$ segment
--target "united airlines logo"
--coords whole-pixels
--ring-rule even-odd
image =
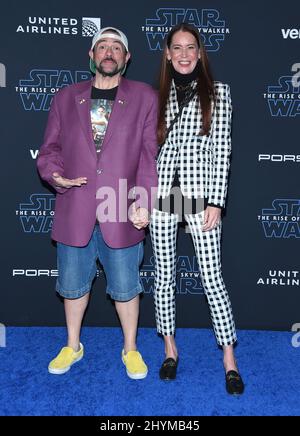
[[[269,270],[268,272],[261,275],[257,281],[257,285],[272,286],[285,286],[293,287],[295,286],[300,287],[300,275],[298,270]]]
[[[35,193],[30,195],[29,201],[26,203],[21,203],[18,210],[16,210],[16,215],[19,219],[21,223],[23,231],[26,233],[47,233],[51,231],[52,227],[52,223],[54,214],[54,210],[55,196],[51,194],[41,194]]]
[[[262,209],[261,215],[258,215],[258,220],[262,225],[264,233],[266,238],[277,238],[286,239],[293,238],[297,239],[300,238],[300,200],[296,199],[275,199],[272,203],[272,207],[269,209]]]
[[[202,285],[196,257],[196,256],[191,257],[187,256],[178,256],[177,261],[177,272],[176,289],[176,293],[181,295],[190,294],[188,295],[204,294],[203,286]],[[140,272],[140,276],[144,291],[147,294],[153,293],[154,289],[154,280],[155,276],[154,265],[154,257],[152,256],[149,260],[148,264],[144,263]]]
[[[29,72],[29,77],[25,79],[21,79],[18,86],[14,88],[19,95],[25,111],[49,111],[53,95],[60,89],[71,84],[90,79],[92,74],[88,71],[53,70],[34,69]]]
[[[100,30],[101,26],[101,19],[99,18],[83,17],[82,20],[82,36],[87,37],[91,37],[93,36]]]
[[[176,25],[183,22],[193,25],[198,28],[207,51],[215,52],[219,50],[225,39],[225,36],[231,32],[226,26],[225,20],[221,19],[219,11],[215,9],[204,9],[200,10],[196,9],[174,8],[160,8],[156,10],[155,17],[146,19],[145,25],[142,26],[142,30],[146,35],[149,47],[153,51],[162,50],[164,46],[164,40],[168,32]]]
[[[265,100],[267,101],[270,113],[272,117],[289,117],[294,118],[300,114],[300,74],[299,79],[297,74],[293,76],[291,75],[281,76],[278,81],[278,85],[268,87],[267,92],[263,94]]]
[[[64,18],[57,17],[35,16],[29,16],[26,21],[17,26],[16,32],[23,34],[38,34],[36,35],[44,34],[56,36],[58,35],[69,36],[75,36],[80,35],[86,37],[91,37],[101,29],[101,18],[87,17],[82,17],[82,19],[73,17],[71,18],[64,17]]]

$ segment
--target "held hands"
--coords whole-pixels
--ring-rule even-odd
[[[221,219],[221,209],[216,207],[211,206],[207,206],[207,207],[204,212],[204,220],[202,228],[202,231],[209,231],[213,229],[220,223]]]
[[[66,188],[68,189],[75,186],[79,187],[87,184],[87,178],[85,177],[81,177],[74,179],[68,179],[61,176],[56,172],[55,171],[52,175],[54,182],[57,187]]]
[[[136,209],[136,204],[135,202],[131,205],[129,219],[133,224],[136,229],[140,230],[146,227],[149,223],[149,214],[148,210],[144,208],[140,208]]]

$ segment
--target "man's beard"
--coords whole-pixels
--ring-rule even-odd
[[[116,75],[122,71],[124,67],[124,65],[123,65],[120,67],[118,67],[117,62],[115,69],[109,72],[104,71],[104,70],[101,65],[101,63],[97,66],[96,64],[96,68],[99,73],[104,77],[112,77]]]

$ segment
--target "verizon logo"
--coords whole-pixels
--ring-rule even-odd
[[[287,38],[296,39],[300,39],[300,29],[281,29],[282,35],[284,39],[289,39]]]
[[[38,156],[39,151],[37,148],[36,150],[30,149],[30,154],[32,159],[35,160],[36,160]]]

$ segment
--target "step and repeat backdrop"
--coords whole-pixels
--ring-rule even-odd
[[[227,206],[223,221],[222,259],[224,277],[231,297],[238,328],[288,330],[300,320],[300,286],[299,249],[300,237],[299,142],[300,108],[300,3],[295,0],[286,0],[282,5],[271,1],[200,0],[176,1],[126,2],[119,0],[86,4],[67,0],[47,2],[29,0],[25,2],[6,2],[1,8],[0,97],[1,135],[1,197],[4,201],[1,210],[1,287],[0,322],[9,325],[64,325],[63,305],[54,290],[57,275],[56,250],[50,236],[55,204],[55,194],[38,178],[36,162],[53,96],[60,88],[90,78],[88,52],[93,34],[102,27],[113,26],[122,29],[128,37],[132,58],[126,74],[127,78],[146,82],[156,87],[164,39],[169,30],[178,23],[184,21],[196,25],[207,48],[215,78],[230,85],[234,109],[233,126],[233,148]],[[181,228],[178,235],[177,321],[179,327],[210,327],[210,320],[190,236]],[[89,307],[85,319],[85,325],[118,326],[113,304],[105,295],[105,279],[100,264]],[[154,326],[153,286],[155,270],[149,234],[145,243],[145,257],[141,270],[141,278],[145,292],[141,302],[140,326]]]

